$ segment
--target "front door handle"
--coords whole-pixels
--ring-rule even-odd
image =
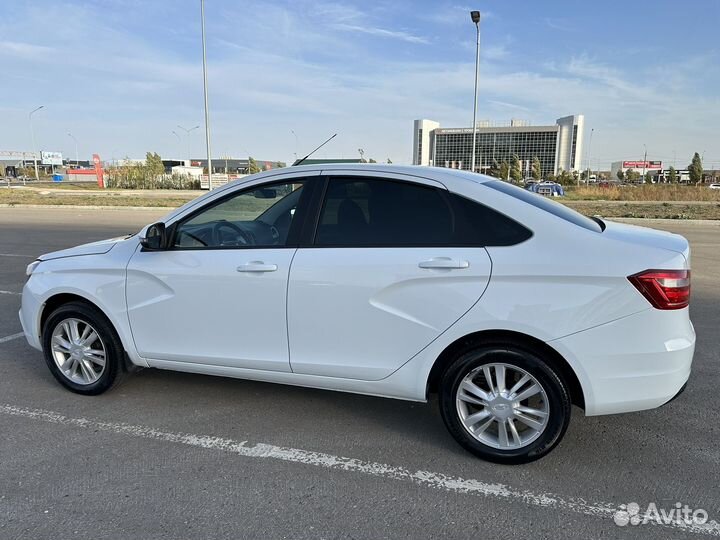
[[[277,270],[278,268],[276,264],[267,264],[262,261],[252,261],[241,265],[237,267],[237,272],[272,272]]]
[[[447,257],[437,257],[428,260],[422,261],[418,264],[419,267],[425,269],[464,269],[469,267],[469,261],[454,259]]]

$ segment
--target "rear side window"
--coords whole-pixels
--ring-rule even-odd
[[[412,246],[444,244],[451,241],[453,230],[453,218],[451,208],[439,191],[433,188],[416,184],[379,179],[333,178],[329,183],[321,214],[315,244],[327,246]]]
[[[599,223],[565,206],[550,199],[536,194],[503,181],[497,180],[494,180],[483,183],[482,185],[503,193],[547,212],[568,222],[594,232],[602,232],[603,229]]]
[[[436,188],[417,184],[380,179],[335,178],[330,180],[321,213],[315,240],[315,245],[352,247],[373,246],[383,247],[424,246],[500,246],[516,244],[530,237],[532,233],[517,222],[483,205]]]

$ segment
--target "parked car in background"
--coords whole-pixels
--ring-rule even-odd
[[[720,189],[720,183],[712,183],[707,187],[710,189]]]
[[[690,248],[682,236],[586,217],[545,197],[483,175],[442,168],[336,164],[293,167],[253,175],[211,191],[130,236],[93,243],[41,256],[28,266],[19,318],[29,345],[42,350],[51,373],[66,389],[89,396],[105,392],[136,366],[234,377],[418,401],[437,393],[441,415],[450,433],[464,448],[482,458],[501,463],[522,463],[543,457],[561,441],[570,420],[572,403],[590,416],[652,409],[663,405],[682,391],[689,377],[695,342],[688,309],[690,289]]]

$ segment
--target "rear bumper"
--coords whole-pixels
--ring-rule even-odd
[[[549,342],[554,347],[572,364],[583,388],[587,416],[638,411],[658,407],[675,398],[683,389],[689,378],[695,345],[695,333],[686,308],[681,310],[663,310],[650,309],[619,320]]]

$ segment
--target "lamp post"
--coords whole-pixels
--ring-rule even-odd
[[[33,157],[35,177],[36,181],[39,181],[39,176],[37,162],[37,152],[35,140],[34,131],[32,120],[32,115],[39,110],[44,108],[44,104],[29,112],[29,120],[31,135],[33,150]],[[25,179],[24,182],[25,185]]]
[[[593,132],[594,134],[594,128],[592,128],[590,134],[588,145],[587,158],[586,184],[586,187],[589,183],[591,170],[590,163],[590,158],[591,154],[590,154]]]
[[[182,140],[179,134],[174,130],[172,130],[172,134],[175,135],[178,140],[178,147],[180,151],[179,152],[180,156],[182,153]]]
[[[196,129],[199,129],[200,126],[198,125],[188,129],[180,125],[176,126],[181,129],[185,132],[186,138],[186,147],[188,158],[189,161],[190,157],[190,142],[189,137],[190,133]]]
[[[646,179],[645,177],[646,173],[647,155],[647,149],[646,144],[643,144],[644,148],[643,170],[642,175],[642,182],[640,183],[645,183]]]
[[[295,151],[294,153],[295,159],[297,162],[298,156],[298,152],[297,154],[298,146],[298,137],[295,131],[291,129],[291,133],[294,135],[295,139]]]
[[[69,132],[68,131],[68,136],[73,139],[75,146],[76,164],[76,168],[80,167],[79,166],[79,159],[78,146],[78,142],[76,138]]]
[[[480,31],[479,26],[481,15],[479,11],[471,11],[471,19],[476,27],[476,48],[475,71],[474,93],[473,116],[472,148],[471,167],[471,171],[475,173],[476,157],[476,142],[477,128],[476,119],[477,111],[478,91],[479,69]]]
[[[212,168],[211,153],[209,112],[208,99],[207,65],[206,54],[205,23],[204,4],[204,0],[200,0],[201,14],[202,55],[203,77],[204,108],[205,116],[206,147],[208,170],[208,186],[209,190],[212,190]]]

